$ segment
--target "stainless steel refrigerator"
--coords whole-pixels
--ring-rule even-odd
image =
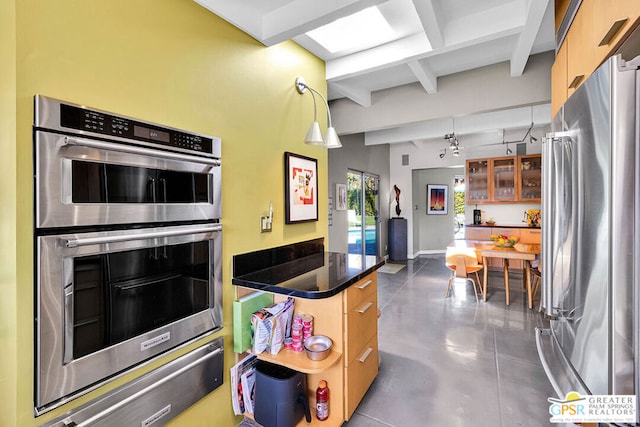
[[[640,217],[638,136],[640,107],[640,57],[625,62],[618,54],[600,66],[566,102],[552,121],[552,131],[543,142],[542,261],[543,288],[542,304],[547,315],[551,316],[550,329],[536,329],[536,339],[541,362],[559,398],[563,400],[568,392],[575,391],[581,394],[614,395],[634,395],[640,388],[638,382],[639,328],[639,297]]]

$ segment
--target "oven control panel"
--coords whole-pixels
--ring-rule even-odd
[[[198,152],[211,153],[212,139],[198,135],[159,126],[152,125],[134,120],[88,109],[64,104],[60,104],[60,123],[62,127],[137,140],[149,142]]]
[[[133,143],[157,146],[198,155],[204,155],[210,157],[220,157],[220,146],[221,142],[219,138],[198,134],[127,117],[43,96],[37,94],[35,102],[35,127],[84,134],[92,134],[109,136],[129,140]]]

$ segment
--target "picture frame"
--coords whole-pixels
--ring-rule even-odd
[[[318,192],[317,159],[312,158],[289,152],[285,152],[285,223],[289,224],[313,221],[318,221]]]
[[[340,183],[336,184],[336,210],[346,210],[347,208],[347,188],[346,184],[338,184]]]
[[[448,185],[441,185],[427,184],[427,214],[434,215],[446,215],[448,212]]]

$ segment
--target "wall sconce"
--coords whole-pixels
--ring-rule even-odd
[[[446,153],[446,149],[443,149],[442,153],[439,154],[439,158],[441,159],[445,157]]]
[[[309,129],[305,138],[305,143],[312,145],[321,145],[330,148],[340,148],[342,145],[335,129],[332,125],[331,116],[327,100],[322,94],[306,84],[306,83],[302,77],[298,77],[295,82],[295,87],[299,94],[304,94],[308,88],[312,96],[314,105],[314,119]],[[317,111],[315,94],[319,95],[324,102],[327,110],[328,122],[328,126],[325,138],[323,138],[321,132],[319,124],[317,120]]]
[[[506,150],[506,155],[510,155],[512,154],[512,150],[509,147],[508,142],[506,146],[507,147]]]

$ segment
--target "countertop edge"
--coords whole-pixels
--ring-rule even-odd
[[[524,224],[465,224],[465,227],[472,228],[510,228],[531,229],[541,229],[541,226],[531,226]]]
[[[325,291],[303,291],[281,287],[277,285],[274,285],[243,279],[242,276],[232,278],[232,284],[236,286],[241,286],[257,290],[275,293],[288,296],[309,299],[320,299],[329,298],[342,292],[353,284],[375,271],[384,265],[386,261],[381,258],[376,264],[363,270],[351,277],[347,279],[340,285]]]

